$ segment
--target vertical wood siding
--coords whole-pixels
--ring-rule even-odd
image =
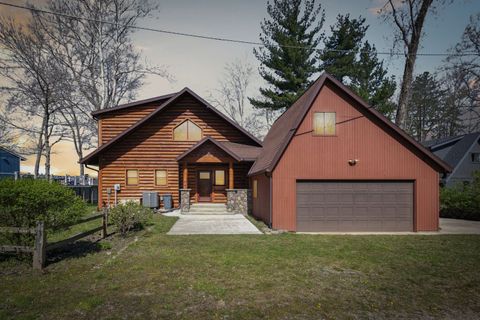
[[[271,224],[270,217],[270,178],[265,176],[264,174],[257,174],[259,175],[252,176],[250,180],[250,185],[253,185],[253,180],[257,180],[257,198],[252,198],[252,214],[263,221],[267,224]]]
[[[414,210],[414,228],[418,231],[438,231],[439,205],[438,173],[428,165],[426,157],[417,151],[410,149],[404,144],[382,129],[383,125],[371,116],[361,112],[359,106],[336,87],[327,84],[322,89],[312,107],[306,116],[273,172],[273,227],[279,229],[296,230],[296,180],[410,180],[415,181]],[[336,135],[325,137],[311,135],[313,112],[336,112]],[[348,164],[349,159],[359,159],[355,167]]]
[[[191,96],[186,95],[177,102],[161,112],[147,123],[105,151],[100,157],[100,169],[101,189],[99,193],[100,199],[99,204],[106,200],[106,188],[113,188],[114,184],[119,183],[122,189],[118,195],[120,199],[140,199],[143,191],[156,191],[162,194],[169,193],[173,195],[174,206],[178,206],[178,191],[181,185],[179,173],[179,165],[175,158],[197,142],[191,141],[173,141],[173,128],[185,120],[190,119],[202,128],[203,136],[209,136],[220,141],[229,141],[237,143],[256,145],[253,141],[223,119],[203,106]],[[102,119],[102,138],[104,143],[148,114],[148,108],[139,107],[132,108],[113,113]],[[139,184],[135,186],[126,186],[125,173],[126,169],[137,169],[139,173]],[[168,170],[168,186],[159,186],[155,185],[155,169]],[[242,178],[241,173],[236,174],[235,181],[240,185],[249,184],[245,173]],[[189,169],[189,188],[195,176],[195,170]]]

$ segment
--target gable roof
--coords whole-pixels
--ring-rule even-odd
[[[151,103],[159,102],[163,102],[169,99],[177,93],[172,93],[164,95],[163,95],[146,99],[132,102],[124,104],[109,108],[94,111],[90,114],[96,119],[97,119],[99,115],[100,115],[112,112],[129,108],[146,104]]]
[[[455,167],[460,163],[464,156],[472,146],[472,144],[477,143],[480,139],[480,132],[475,132],[473,133],[467,134],[459,136],[446,138],[435,140],[432,142],[427,142],[430,146],[430,150],[434,152],[443,149],[442,146],[447,146],[451,145],[451,149],[444,155],[441,158],[446,162],[453,167]]]
[[[2,150],[14,156],[19,158],[22,161],[26,161],[26,158],[25,158],[19,154],[8,149],[4,147],[0,146],[0,150]]]
[[[259,146],[263,144],[255,137],[243,128],[208,103],[190,89],[186,87],[172,96],[158,107],[152,112],[124,131],[106,143],[97,148],[97,149],[79,161],[79,163],[88,164],[93,164],[93,162],[98,162],[98,155],[110,147],[142,126],[166,108],[175,102],[185,94],[189,94],[202,104],[208,109],[212,111],[231,125],[237,129]]]
[[[344,92],[351,98],[360,105],[362,109],[371,115],[389,128],[396,137],[401,139],[416,150],[425,155],[437,169],[442,172],[449,172],[453,169],[446,163],[432,153],[426,148],[412,138],[382,114],[370,106],[362,99],[347,87],[328,73],[324,72],[293,104],[290,108],[285,111],[275,122],[268,133],[263,142],[263,149],[257,160],[249,171],[249,175],[259,174],[265,172],[272,172],[292,139],[295,133],[313,104],[319,93],[327,81],[333,84]]]
[[[260,152],[262,148],[248,145],[222,141],[219,141],[211,137],[207,136],[191,147],[183,153],[176,158],[177,161],[180,161],[192,152],[208,142],[212,143],[229,155],[237,161],[254,161]]]

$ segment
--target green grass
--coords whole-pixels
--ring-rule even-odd
[[[221,318],[238,319],[257,318],[276,319],[392,318],[480,318],[480,236],[447,235],[443,236],[354,236],[282,234],[278,235],[196,236],[169,236],[165,234],[174,222],[176,218],[155,216],[153,225],[124,239],[116,236],[101,242],[97,251],[88,252],[78,257],[69,257],[49,265],[43,275],[31,270],[28,264],[9,259],[0,262],[0,319],[118,319],[178,318],[213,319]]]

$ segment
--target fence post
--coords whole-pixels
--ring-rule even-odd
[[[103,206],[102,228],[102,238],[106,238],[108,234],[107,232],[108,220],[108,208]]]
[[[46,236],[44,222],[42,221],[38,221],[36,227],[35,240],[33,258],[33,268],[38,270],[42,270],[45,266],[46,254]]]

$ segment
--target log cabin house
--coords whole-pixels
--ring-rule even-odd
[[[107,202],[106,190],[117,184],[121,185],[120,200],[141,198],[143,190],[173,194],[174,207],[180,207],[183,213],[189,212],[191,204],[204,202],[225,203],[229,211],[245,214],[249,212],[276,229],[311,232],[378,231],[437,231],[439,226],[439,174],[447,174],[452,168],[421,145],[332,76],[324,72],[299,99],[276,120],[262,143],[186,87],[180,92],[127,104],[93,113],[98,122],[99,147],[80,162],[99,166],[99,204]]]

